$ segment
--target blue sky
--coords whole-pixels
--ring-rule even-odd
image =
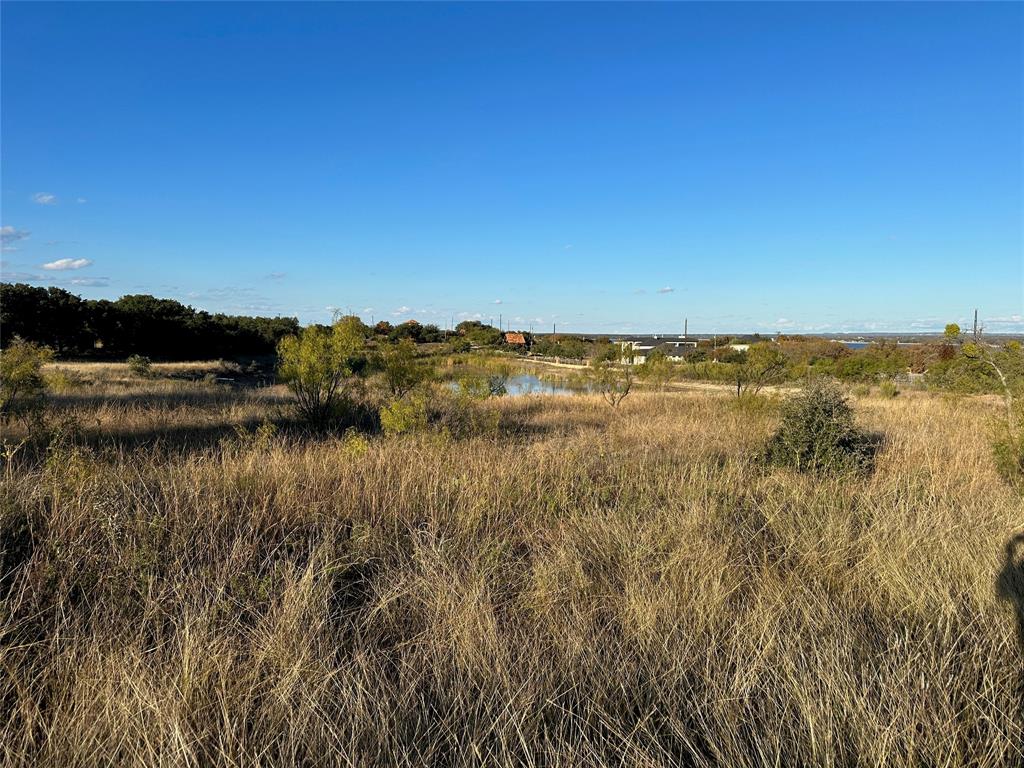
[[[92,299],[145,291],[211,310],[327,320],[333,307],[396,322],[411,317],[440,324],[475,317],[524,328],[576,331],[676,330],[688,316],[691,331],[798,330],[903,330],[940,327],[978,307],[991,330],[1024,330],[1024,118],[1024,4],[456,4],[2,3],[2,171],[3,279],[58,285]]]

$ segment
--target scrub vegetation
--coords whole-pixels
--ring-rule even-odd
[[[361,357],[339,335],[296,340],[287,380],[335,381],[300,354],[319,343],[346,368],[323,419],[302,419],[292,389],[262,385],[234,363],[152,363],[142,377],[123,364],[26,364],[35,347],[22,349],[9,370],[24,377],[32,409],[10,413],[5,423],[0,516],[0,763],[13,766],[144,765],[868,765],[1019,766],[1024,758],[1024,563],[1024,501],[1000,471],[991,430],[1005,419],[1004,400],[995,395],[860,391],[855,399],[832,387],[810,396],[776,389],[737,399],[732,384],[698,391],[641,386],[610,408],[603,392],[561,397],[502,397],[490,387],[509,362],[477,357],[410,361],[399,344]],[[41,380],[47,384],[45,415],[35,405]]]

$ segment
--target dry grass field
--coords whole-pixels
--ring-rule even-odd
[[[776,407],[739,408],[729,396],[712,392],[634,393],[613,411],[596,396],[499,398],[478,407],[499,413],[497,427],[458,437],[435,431],[403,436],[305,433],[289,423],[284,389],[241,389],[205,380],[134,379],[112,368],[70,368],[77,379],[54,397],[57,411],[74,415],[78,424],[43,453],[25,448],[4,458],[0,587],[0,763],[13,766],[505,765],[528,766],[1019,766],[1024,764],[1024,640],[1016,636],[1015,606],[997,596],[1005,543],[1024,526],[1024,503],[995,475],[985,426],[992,404],[922,393],[854,401],[860,423],[886,436],[872,474],[825,479],[765,466],[756,456],[778,418]]]

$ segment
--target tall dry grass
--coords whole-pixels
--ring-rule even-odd
[[[1023,504],[997,480],[977,405],[928,396],[859,400],[856,407],[863,424],[888,436],[872,475],[821,479],[768,468],[752,459],[774,424],[773,409],[739,410],[730,399],[707,393],[635,394],[614,411],[592,396],[508,399],[482,406],[501,410],[500,429],[462,440],[434,433],[397,437],[232,434],[228,428],[273,414],[280,395],[240,393],[190,397],[209,385],[178,383],[184,402],[172,407],[140,384],[135,402],[73,392],[60,405],[79,413],[83,433],[36,459],[19,454],[4,466],[2,531],[5,550],[0,595],[0,756],[7,765],[403,765],[1012,766],[1024,763],[1024,652],[1015,636],[1013,607],[996,599],[1002,544],[1024,524]],[[174,440],[160,439],[176,418],[184,425]]]

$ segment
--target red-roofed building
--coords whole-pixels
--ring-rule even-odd
[[[504,335],[504,343],[511,346],[527,346],[527,341],[523,333],[519,332],[506,332]]]

